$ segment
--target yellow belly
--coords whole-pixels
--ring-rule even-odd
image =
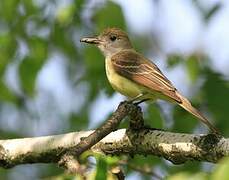
[[[106,59],[106,71],[107,77],[110,83],[114,90],[115,90],[124,95],[128,97],[133,98],[143,93],[144,93],[144,88],[141,86],[131,81],[126,78],[121,76],[115,72],[111,63],[110,59]]]

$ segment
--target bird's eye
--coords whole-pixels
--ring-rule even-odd
[[[114,41],[118,38],[115,36],[111,36],[110,39],[112,41]]]

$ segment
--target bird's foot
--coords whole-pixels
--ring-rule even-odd
[[[145,98],[147,99],[143,99],[136,102],[133,104],[137,105],[141,104],[143,102],[150,100],[149,98]]]

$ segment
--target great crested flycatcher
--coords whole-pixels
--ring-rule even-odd
[[[135,100],[141,100],[139,101],[160,99],[175,103],[176,103],[195,116],[208,126],[212,132],[219,134],[215,127],[196,109],[195,109],[187,99],[178,92],[178,91],[172,84],[163,74],[157,66],[152,62],[139,53],[134,50],[129,39],[127,34],[123,31],[117,28],[106,28],[100,35],[96,37],[86,37],[81,39],[81,42],[89,43],[90,44],[94,44],[101,50],[105,57],[106,71],[107,78],[114,89],[124,95]]]

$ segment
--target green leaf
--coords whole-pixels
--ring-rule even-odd
[[[202,172],[194,174],[186,173],[188,172],[182,172],[178,173],[167,178],[167,180],[185,180],[183,179],[188,180],[207,180],[208,178],[207,174]]]
[[[206,23],[207,23],[211,20],[212,16],[213,18],[215,14],[222,8],[222,4],[219,2],[215,4],[211,9],[206,12],[205,11],[204,18]]]
[[[161,116],[161,113],[156,104],[153,104],[151,103],[148,108],[147,111],[147,113],[145,117],[144,116],[145,123],[151,127],[156,128],[162,129],[163,127],[163,120]]]
[[[7,87],[5,83],[1,80],[0,83],[0,99],[1,101],[16,102],[17,100],[17,99],[14,93]]]
[[[121,7],[117,4],[111,1],[107,1],[104,7],[103,7],[97,11],[94,15],[93,19],[95,23],[97,28],[97,32],[99,33],[105,29],[105,28],[110,27],[117,27],[123,29],[123,30],[126,29],[125,20],[122,11]]]
[[[38,37],[33,37],[29,40],[30,56],[30,57],[34,59],[40,61],[36,63],[40,63],[39,64],[44,62],[47,57],[48,53],[48,42],[45,40]]]
[[[163,164],[163,165],[168,173],[169,174],[176,174],[180,172],[185,172],[191,174],[195,174],[199,172],[201,168],[202,165],[201,162],[195,161],[187,161],[187,162],[181,165],[176,166],[172,166],[167,164]]]
[[[8,33],[4,33],[0,35],[0,99],[4,101],[6,101],[15,102],[17,99],[15,95],[13,93],[6,85],[3,81],[4,72],[5,72],[7,66],[11,61],[11,60],[15,54],[16,49],[17,45],[16,38],[15,40],[14,36]]]
[[[16,39],[11,34],[5,33],[0,35],[0,76],[2,76],[4,72],[6,67],[10,61],[13,57],[15,53],[17,45]]]
[[[38,8],[35,6],[33,1],[29,0],[24,0],[22,1],[21,6],[23,2],[23,4],[26,12],[27,17],[29,15],[35,15],[33,14],[38,13]]]
[[[106,180],[107,178],[107,163],[105,159],[101,156],[98,158],[97,158],[96,173],[95,180]]]
[[[174,121],[173,128],[174,132],[187,133],[192,131],[197,124],[198,123],[199,123],[198,119],[197,119],[191,114],[180,107],[179,106],[175,106],[173,112],[173,117]]]
[[[145,156],[141,155],[135,155],[134,157],[130,157],[128,161],[128,164],[134,164],[132,165],[137,164],[138,166],[142,166],[147,165],[152,167],[153,166],[161,163],[162,159],[158,157],[150,155]]]
[[[19,67],[19,73],[21,81],[22,87],[25,93],[31,96],[34,95],[35,87],[35,83],[36,77],[40,69],[43,65],[47,57],[48,51],[47,42],[42,39],[35,37],[31,39],[30,38],[29,45],[30,49],[29,56],[25,57],[21,63]]]
[[[105,68],[105,59],[101,53],[96,47],[92,46],[86,46],[86,48],[84,50],[84,58],[87,70],[91,77],[89,78],[96,79],[99,77],[101,78],[102,77],[106,74],[105,73],[103,74],[100,72],[104,72]]]
[[[73,40],[72,38],[72,34],[69,31],[70,28],[64,27],[60,24],[59,23],[55,23],[53,26],[53,28],[51,34],[51,38],[50,40],[52,43],[54,45],[64,53],[69,59],[74,60],[74,61],[78,59],[78,53]]]
[[[193,83],[198,79],[199,75],[199,65],[197,57],[193,55],[194,56],[191,56],[187,59],[186,64],[187,71],[189,75],[190,79]]]
[[[74,19],[75,17],[74,22],[75,20],[76,25],[82,26],[83,23],[82,20],[81,16],[82,12],[84,9],[85,4],[87,4],[87,1],[83,0],[74,0],[74,3],[76,7],[75,12],[75,14]]]
[[[15,16],[17,13],[17,8],[19,1],[20,0],[1,0],[0,3],[0,16],[4,18],[5,20],[10,22],[14,21],[15,17],[17,16]]]
[[[229,126],[228,121],[229,113],[228,109],[229,105],[229,85],[228,81],[225,80],[221,74],[214,72],[210,70],[207,70],[206,72],[205,70],[206,80],[203,86],[204,93],[205,99],[207,102],[207,106],[212,113],[214,119],[213,119],[216,124],[216,127],[228,135],[228,130]]]
[[[167,60],[167,64],[169,68],[172,68],[180,63],[184,61],[184,58],[181,56],[177,54],[173,54],[169,56]]]
[[[216,168],[211,176],[212,177],[210,179],[214,180],[216,179],[225,180],[229,179],[229,172],[228,174],[229,166],[229,157],[225,157],[227,158],[222,159],[216,167]]]
[[[106,78],[104,63],[104,58],[97,48],[92,46],[87,46],[84,50],[84,60],[86,67],[86,71],[85,78],[90,85],[90,99],[94,98],[95,97],[99,94],[100,89],[104,88],[102,85],[102,81],[106,81],[105,76]]]
[[[36,60],[29,57],[26,57],[22,62],[19,67],[20,80],[21,80],[22,87],[25,93],[31,96],[33,96],[34,95],[35,85],[36,76],[39,70],[40,70],[41,64]]]
[[[70,126],[69,131],[75,131],[85,129],[88,127],[89,119],[88,115],[88,111],[87,107],[83,107],[80,112],[79,114],[71,114],[70,118],[69,116],[69,120]]]
[[[109,166],[115,165],[119,162],[120,158],[121,157],[115,156],[106,156],[106,161]]]
[[[71,4],[66,7],[61,8],[57,13],[57,17],[56,15],[57,20],[60,24],[65,26],[66,25],[70,24],[73,19],[74,14],[76,10],[76,6],[73,4]]]

